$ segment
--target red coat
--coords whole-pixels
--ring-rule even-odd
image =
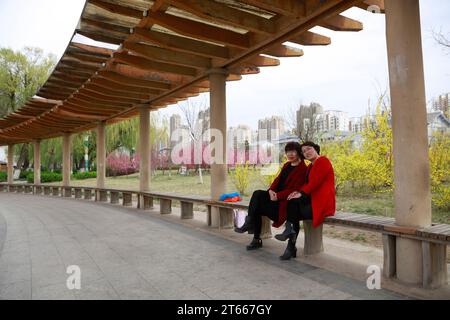
[[[305,181],[307,167],[302,159],[298,166],[293,170],[289,174],[285,181],[283,190],[277,193],[277,198],[279,202],[279,216],[278,221],[274,221],[272,225],[277,228],[281,226],[285,222],[287,214],[287,197],[293,192],[299,189],[303,185]],[[280,179],[280,173],[270,186],[269,190],[276,190]],[[290,165],[290,162],[286,162],[281,170],[284,170],[286,166]]]
[[[299,190],[302,192],[311,196],[313,217],[313,227],[319,227],[327,216],[333,216],[336,210],[335,192],[334,175],[334,171],[331,163],[329,159],[321,155],[314,163],[309,174],[308,183],[304,184]]]

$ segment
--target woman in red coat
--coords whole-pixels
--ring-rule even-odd
[[[310,212],[314,228],[320,226],[323,222],[325,217],[334,215],[335,211],[335,195],[334,172],[333,168],[329,159],[320,155],[320,146],[312,142],[306,142],[301,145],[302,155],[311,162],[307,170],[305,182],[302,186],[288,196],[288,208],[297,207],[297,210],[293,209],[288,209],[286,228],[282,234],[274,236],[279,240],[284,241],[289,239],[288,245],[286,249],[291,256],[296,257],[296,246],[295,248],[296,233],[289,228],[289,223],[296,224]]]
[[[260,237],[262,224],[262,216],[266,216],[274,222],[273,227],[280,227],[286,220],[287,214],[288,196],[303,185],[305,181],[306,171],[306,166],[301,151],[299,142],[289,142],[285,148],[286,155],[288,160],[283,167],[280,173],[273,182],[268,190],[258,190],[253,193],[249,204],[248,215],[243,226],[239,228],[235,228],[235,232],[242,233],[247,232],[254,235],[252,242],[247,246],[247,250],[254,250],[262,247],[262,241]],[[299,227],[299,222],[294,227],[298,233]]]

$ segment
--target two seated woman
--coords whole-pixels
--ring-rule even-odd
[[[286,225],[285,230],[280,234],[275,236],[276,239],[283,241],[289,240],[286,248],[280,259],[287,260],[296,256],[296,241],[300,228],[300,220],[313,220],[313,227],[321,226],[326,216],[335,215],[335,196],[334,173],[330,160],[320,154],[320,146],[312,142],[306,142],[302,144],[295,142],[289,142],[284,149],[288,160],[268,190],[256,190],[251,197],[247,218],[243,226],[235,229],[236,232],[254,234],[252,242],[247,246],[247,250],[254,250],[262,247],[261,232],[262,216],[266,216],[273,221],[273,227],[280,227],[284,222]],[[304,159],[309,161],[310,165],[306,166]]]

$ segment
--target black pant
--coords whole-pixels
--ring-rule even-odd
[[[262,190],[257,190],[253,192],[249,205],[248,214],[253,224],[255,229],[254,234],[254,238],[259,239],[261,234],[262,222],[262,216],[266,216],[273,221],[278,221],[279,212],[278,214],[279,206],[279,201],[271,201],[270,196],[268,191]]]
[[[312,207],[310,198],[300,198],[292,199],[288,201],[287,210],[287,220],[293,224],[294,229],[298,235],[300,228],[300,220],[312,220]]]

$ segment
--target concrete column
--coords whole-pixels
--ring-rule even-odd
[[[223,69],[212,69],[209,74],[210,90],[210,129],[215,130],[219,130],[222,134],[222,150],[215,150],[216,153],[211,155],[211,160],[215,159],[218,163],[211,163],[211,198],[214,200],[218,200],[221,194],[226,191],[227,170],[226,163],[226,134],[227,130],[226,111],[226,82],[227,72]],[[220,227],[220,211],[218,207],[211,207],[211,227]],[[223,158],[219,159],[217,152],[222,151]],[[215,142],[212,133],[211,138],[211,143]]]
[[[11,144],[9,145],[8,146],[7,165],[7,176],[8,174],[7,180],[8,184],[13,184],[14,178],[14,146],[15,145]]]
[[[150,154],[151,150],[150,145],[150,110],[147,108],[140,108],[140,116],[139,139],[140,165],[140,173],[139,177],[140,181],[140,191],[149,191],[150,179]]]
[[[431,202],[428,155],[427,122],[424,78],[420,18],[419,0],[386,0],[385,4],[386,14],[386,30],[392,109],[393,146],[395,191],[394,191],[396,224],[403,226],[422,227],[431,224]],[[396,244],[397,260],[397,278],[405,283],[418,284],[422,282],[422,253],[420,241],[397,238]]]
[[[97,188],[105,188],[106,166],[105,164],[106,160],[106,146],[105,131],[106,123],[102,121],[98,124],[97,129],[96,153],[96,162]]]
[[[34,184],[36,185],[40,185],[41,183],[41,163],[40,140],[35,140],[34,143]]]
[[[67,188],[70,184],[71,164],[71,137],[70,133],[64,133],[63,138],[63,169],[63,179],[62,186]]]

